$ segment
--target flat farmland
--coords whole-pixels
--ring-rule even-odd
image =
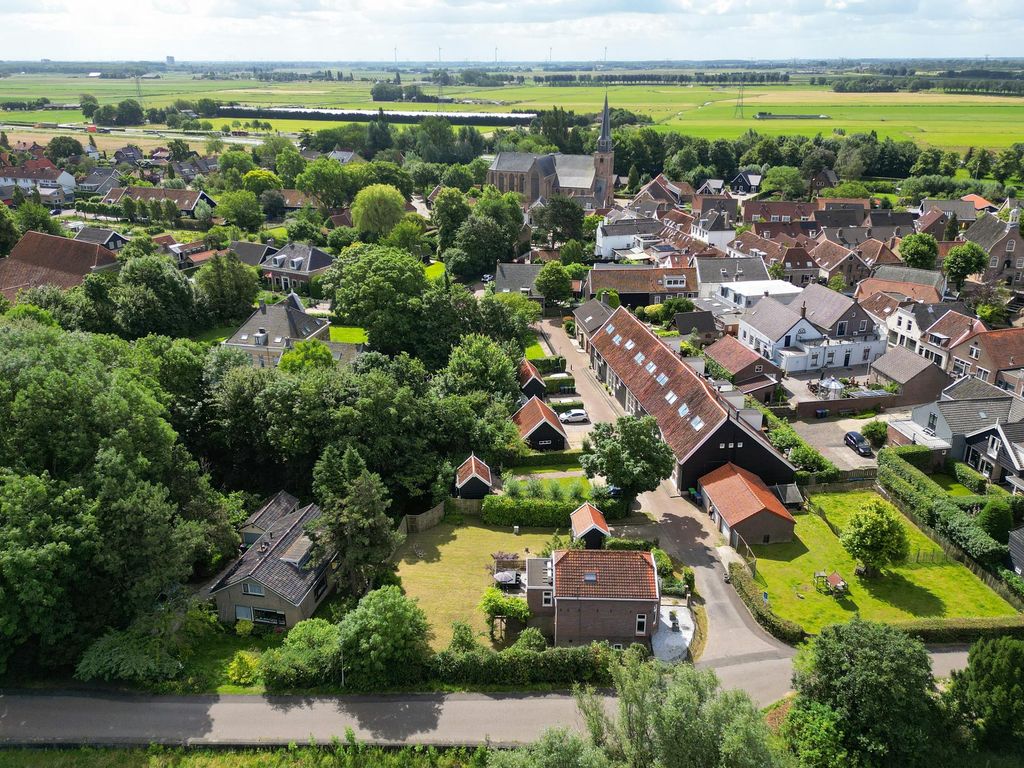
[[[744,117],[734,116],[738,92],[736,86],[645,85],[608,87],[610,104],[650,116],[659,131],[675,131],[712,138],[734,138],[751,129],[767,135],[828,134],[838,129],[850,133],[876,130],[880,136],[913,140],[923,145],[962,150],[969,146],[1005,147],[1024,138],[1019,126],[1024,122],[1024,98],[936,93],[836,93],[824,87],[797,82],[787,86],[747,86],[744,91]],[[264,82],[249,79],[197,80],[175,73],[163,78],[141,81],[144,106],[167,106],[177,99],[209,98],[255,105],[351,108],[409,109],[410,103],[371,101],[369,80],[333,81]],[[459,86],[445,87],[444,94],[457,102],[439,106],[444,110],[510,112],[514,110],[531,111],[558,106],[578,112],[597,113],[603,102],[606,89],[600,86],[548,86],[529,83],[491,88]],[[76,102],[81,93],[93,93],[101,103],[114,103],[125,98],[137,98],[134,81],[65,76],[15,75],[0,80],[0,100],[26,100],[45,96],[55,103]],[[0,118],[22,122],[74,122],[82,119],[78,112],[41,111],[28,113],[4,113]],[[305,127],[316,129],[341,124],[337,121],[271,120],[276,130],[297,131]],[[754,120],[755,113],[828,115],[822,119],[778,120]],[[434,94],[436,85],[420,83],[426,92]],[[436,105],[420,104],[414,106],[429,112]],[[403,75],[403,83],[416,82],[412,75]],[[357,77],[369,76],[367,72],[356,72]]]

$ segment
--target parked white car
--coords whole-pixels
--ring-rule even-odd
[[[585,423],[589,421],[589,417],[585,409],[572,409],[559,414],[559,420],[563,423]]]

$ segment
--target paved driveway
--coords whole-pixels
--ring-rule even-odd
[[[842,418],[844,419],[813,419],[793,422],[792,426],[796,432],[837,466],[841,470],[857,469],[877,466],[876,456],[862,457],[844,444],[844,435],[850,431],[860,431],[871,419]],[[909,411],[888,411],[875,417],[883,421],[897,420],[909,418]]]

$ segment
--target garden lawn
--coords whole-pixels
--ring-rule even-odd
[[[362,328],[354,326],[332,326],[330,328],[330,341],[338,343],[361,344],[366,342],[368,338],[366,331]]]
[[[232,335],[238,326],[236,325],[225,325],[223,326],[215,326],[193,334],[190,338],[195,341],[201,342],[218,343],[223,342]]]
[[[955,477],[945,474],[933,474],[928,476],[942,487],[950,496],[966,496],[973,495],[971,490],[956,480]]]
[[[434,262],[425,267],[425,275],[428,280],[436,280],[441,278],[446,270],[443,262]]]
[[[812,634],[829,624],[846,622],[858,614],[864,619],[888,622],[925,618],[992,616],[1014,616],[1015,610],[961,564],[953,561],[928,562],[927,557],[942,551],[907,519],[902,518],[910,537],[910,557],[907,563],[885,570],[878,577],[863,579],[855,575],[856,564],[824,521],[812,513],[797,514],[794,542],[753,546],[757,560],[758,582],[768,593],[771,606],[778,615],[799,623]],[[840,530],[865,503],[882,498],[872,491],[839,494],[823,494],[810,497]],[[816,591],[813,584],[813,573],[838,571],[849,585],[849,595],[838,598]]]
[[[283,633],[272,633],[264,635],[252,635],[246,639],[238,636],[230,629],[212,635],[202,640],[193,654],[186,659],[184,673],[180,678],[185,681],[194,680],[196,690],[204,692],[213,692],[225,694],[261,694],[265,691],[262,682],[249,686],[242,686],[231,683],[227,674],[228,667],[237,651],[246,650],[261,652],[280,645],[284,637]]]
[[[535,336],[532,342],[526,347],[525,354],[526,359],[538,359],[547,356],[539,341],[539,338]]]
[[[483,613],[477,607],[484,590],[493,585],[491,552],[516,552],[525,557],[527,548],[532,553],[538,553],[551,538],[553,532],[534,529],[522,529],[517,537],[509,529],[480,525],[470,516],[466,516],[466,524],[456,526],[446,521],[425,532],[410,534],[394,555],[402,585],[407,595],[418,600],[433,630],[432,647],[440,651],[450,643],[452,622],[459,620],[469,623],[485,645],[488,641],[486,620]]]

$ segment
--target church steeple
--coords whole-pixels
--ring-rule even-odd
[[[612,152],[613,146],[610,124],[610,118],[608,101],[608,97],[606,93],[601,123],[601,130],[599,138],[597,142],[597,151],[603,153]]]

